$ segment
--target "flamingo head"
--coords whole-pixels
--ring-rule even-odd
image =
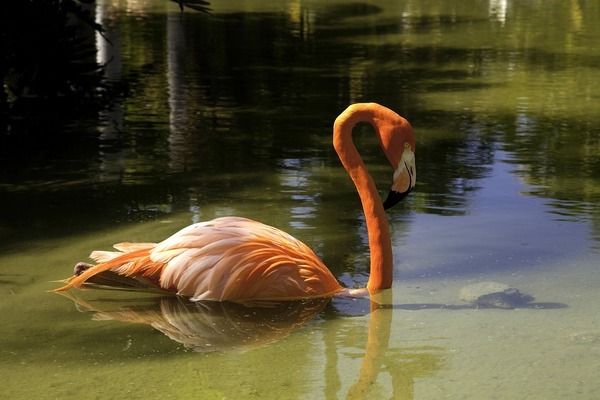
[[[411,192],[415,185],[416,181],[416,166],[414,153],[409,143],[404,143],[404,149],[394,172],[392,185],[384,204],[384,209],[390,208],[402,200]]]
[[[380,118],[379,124],[380,128],[380,136],[382,148],[394,171],[392,184],[388,196],[384,202],[384,209],[388,209],[396,204],[406,197],[414,187],[416,183],[415,140],[412,128],[410,124],[407,120],[388,109]]]
[[[408,121],[390,109],[377,103],[358,103],[351,105],[336,118],[334,125],[334,146],[347,170],[351,164],[345,149],[347,143],[351,141],[352,128],[359,122],[364,122],[372,124],[380,140],[380,144],[383,151],[394,170],[392,187],[387,198],[383,204],[384,208],[388,209],[407,196],[414,187],[416,182],[415,147],[415,140],[412,128]],[[357,153],[352,157],[358,157]],[[354,163],[354,168],[358,164]]]

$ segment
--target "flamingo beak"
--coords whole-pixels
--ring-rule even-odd
[[[416,166],[414,153],[409,145],[405,144],[402,156],[394,173],[392,186],[386,199],[383,204],[384,209],[388,209],[407,197],[414,187],[416,182]]]
[[[407,197],[411,190],[409,189],[408,191],[402,192],[396,192],[392,190],[390,190],[386,199],[383,204],[384,209],[386,210],[392,207],[398,203],[406,197]]]

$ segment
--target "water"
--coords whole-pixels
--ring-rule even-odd
[[[111,45],[97,37],[98,60],[108,63],[107,78],[128,82],[126,94],[105,111],[75,118],[48,115],[12,121],[0,144],[0,289],[1,293],[0,366],[4,379],[2,397],[21,398],[274,398],[378,398],[594,399],[599,397],[600,343],[600,253],[600,93],[598,3],[574,0],[570,2],[438,1],[373,2],[368,4],[321,2],[228,2],[212,4],[212,15],[187,11],[181,16],[176,6],[162,1],[99,2],[94,13],[105,25]],[[331,147],[331,122],[349,103],[376,100],[410,119],[417,135],[418,183],[412,195],[389,213],[394,245],[394,287],[379,300],[387,306],[373,311],[367,300],[335,300],[329,304],[296,304],[270,311],[201,304],[196,306],[147,294],[107,291],[71,291],[72,299],[47,292],[93,249],[106,249],[120,241],[158,241],[190,223],[225,215],[242,215],[282,228],[312,246],[345,286],[365,284],[368,271],[368,245],[358,200]],[[460,288],[481,281],[500,281],[535,296],[534,305],[513,310],[475,309],[460,301]],[[391,174],[368,127],[361,127],[354,137],[382,192],[387,191]]]

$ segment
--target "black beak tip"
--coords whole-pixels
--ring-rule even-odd
[[[391,190],[390,190],[386,199],[383,203],[383,206],[385,210],[386,210],[392,207],[398,203],[406,197],[407,197],[411,190],[410,189],[405,192],[398,192]]]

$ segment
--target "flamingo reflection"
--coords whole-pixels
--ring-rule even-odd
[[[317,299],[306,301],[255,304],[251,306],[227,302],[191,302],[179,296],[151,297],[127,301],[119,300],[87,300],[68,294],[61,294],[72,300],[80,311],[93,313],[93,320],[111,320],[149,325],[188,349],[199,352],[225,352],[250,349],[269,345],[284,338],[320,313],[324,319],[340,318],[340,310],[327,299]],[[346,399],[379,398],[386,382],[391,381],[390,393],[387,397],[397,399],[414,399],[414,382],[416,378],[428,376],[441,367],[440,348],[429,346],[403,347],[391,347],[389,342],[394,307],[390,305],[392,291],[386,291],[357,305],[361,313],[369,312],[368,334],[358,375],[346,392]],[[326,364],[325,369],[326,386],[324,395],[328,398],[337,398],[341,387],[337,374],[342,362],[338,359],[339,339],[347,336],[346,323],[337,328],[324,330]],[[382,378],[386,373],[392,379],[388,380]],[[362,308],[366,303],[368,310]]]
[[[227,302],[212,302],[208,301],[192,302],[178,296],[153,297],[126,302],[106,301],[88,301],[70,294],[62,294],[74,302],[80,311],[93,313],[93,320],[111,320],[149,325],[190,350],[201,352],[240,350],[263,346],[283,338],[311,319],[325,307],[329,300],[325,299],[274,303],[258,303],[251,306]]]

